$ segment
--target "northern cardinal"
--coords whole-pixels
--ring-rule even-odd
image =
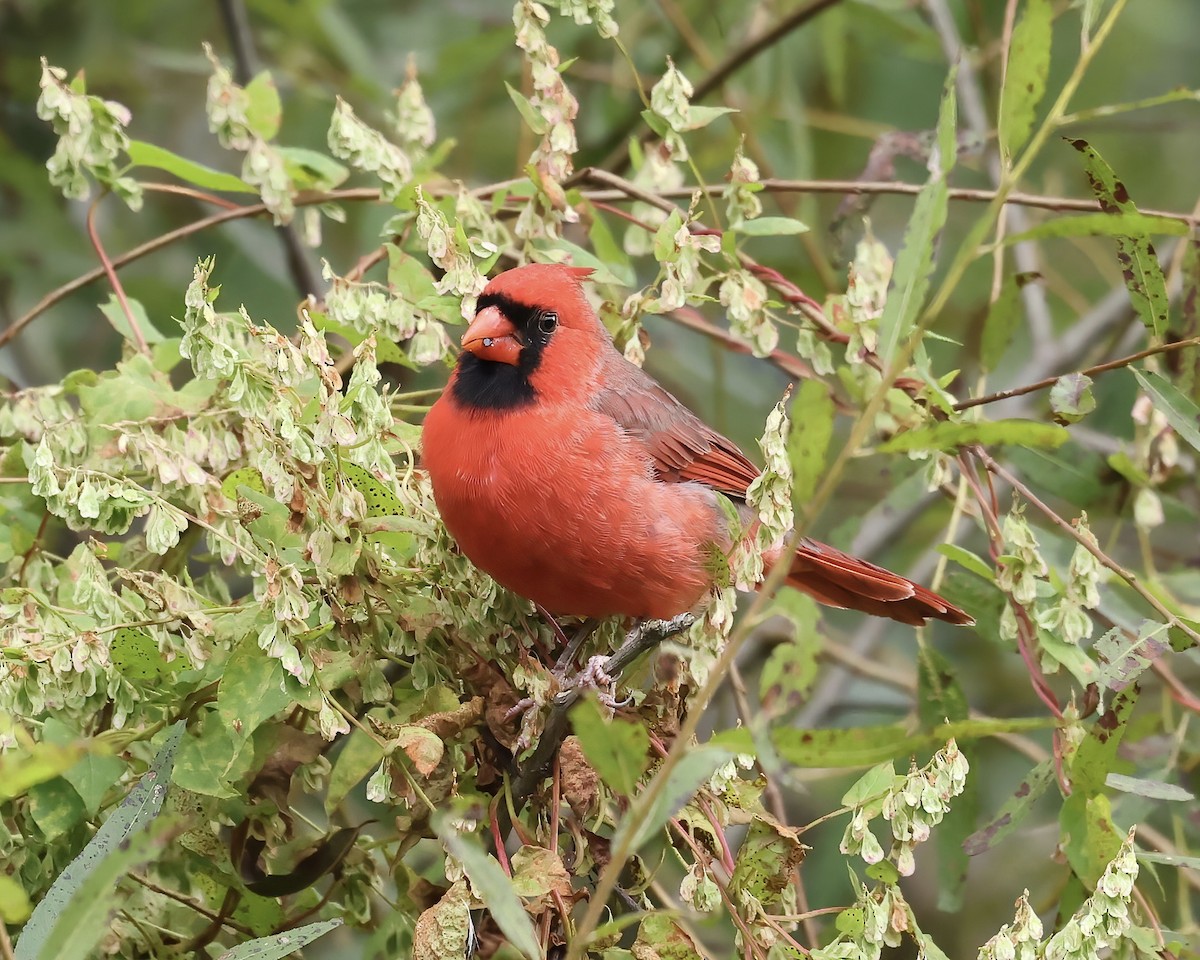
[[[447,387],[425,420],[422,447],[436,502],[446,526],[467,558],[503,585],[555,615],[667,619],[698,607],[714,584],[732,542],[715,490],[738,502],[760,472],[734,444],[709,427],[617,349],[581,288],[590,269],[534,263],[497,275],[479,297],[475,316],[462,338],[463,351]],[[824,603],[921,625],[930,617],[961,625],[973,622],[964,611],[911,580],[806,537],[792,558],[786,582]]]

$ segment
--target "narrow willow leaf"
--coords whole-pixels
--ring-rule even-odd
[[[509,96],[527,125],[534,134],[541,136],[546,134],[550,128],[548,122],[528,98],[506,81],[505,86]]]
[[[473,889],[487,907],[500,930],[527,960],[538,960],[542,955],[538,939],[529,916],[497,860],[485,852],[475,834],[463,834],[452,826],[446,816],[435,818],[435,830],[452,855],[460,861]]]
[[[878,452],[904,452],[922,450],[952,451],[962,446],[973,444],[994,445],[1013,444],[1028,447],[1056,448],[1066,442],[1070,435],[1062,426],[1029,420],[1011,419],[1007,420],[971,422],[943,422],[903,433],[879,445]]]
[[[788,439],[789,455],[793,473],[793,502],[798,505],[806,504],[813,496],[824,471],[828,446],[832,437],[835,411],[833,400],[826,385],[819,380],[807,379],[800,384],[792,404],[790,415],[792,425]]]
[[[1090,236],[1104,236],[1142,238],[1157,234],[1179,236],[1187,235],[1189,231],[1187,223],[1172,218],[1145,214],[1135,210],[1114,214],[1099,212],[1060,217],[1046,222],[1023,232],[1006,236],[1004,242],[1009,245],[1031,240],[1061,237]]]
[[[340,926],[344,921],[340,918],[315,922],[286,932],[245,942],[221,954],[216,960],[281,960],[294,954],[305,946]]]
[[[108,300],[99,306],[100,310],[119,334],[131,342],[136,341],[129,319],[124,309],[114,295],[110,294]],[[146,343],[151,344],[160,343],[165,340],[164,335],[152,324],[144,307],[139,300],[128,298],[126,302]]]
[[[621,822],[613,839],[613,848],[619,846],[625,833],[635,830],[630,852],[635,852],[660,830],[694,795],[701,785],[708,781],[719,767],[733,759],[734,754],[730,750],[710,743],[689,750],[676,765],[669,775],[666,784],[639,823],[635,823],[628,817]]]
[[[1161,781],[1130,777],[1117,773],[1110,773],[1106,778],[1106,785],[1112,789],[1150,799],[1185,802],[1195,800],[1194,794],[1179,786]]]
[[[23,931],[15,953],[16,960],[33,960],[40,957],[56,957],[56,953],[46,953],[44,949],[56,931],[60,920],[87,879],[126,846],[134,834],[144,830],[161,810],[178,748],[185,729],[184,721],[180,721],[173,726],[150,768],[67,868],[58,877],[34,910]],[[114,877],[122,874],[135,861],[122,859],[113,863]],[[106,877],[103,889],[116,880]],[[96,897],[107,902],[107,898],[97,892]]]
[[[979,556],[955,544],[942,544],[937,547],[938,552],[989,582],[994,582],[995,576],[993,569]]]
[[[1055,780],[1054,760],[1050,758],[1041,762],[1027,774],[1013,795],[1006,800],[993,819],[963,841],[963,848],[968,856],[977,856],[992,848],[1013,831],[1026,817],[1036,802]]]
[[[1145,326],[1159,340],[1165,335],[1168,321],[1169,304],[1163,272],[1153,245],[1146,236],[1117,237],[1118,260],[1131,302]],[[1084,157],[1086,175],[1104,213],[1109,215],[1134,214],[1137,210],[1124,183],[1118,179],[1109,165],[1090,144],[1081,139],[1068,139],[1068,143],[1075,147]]]
[[[947,177],[956,159],[956,150],[943,148],[947,141],[952,142],[957,125],[957,108],[954,84],[957,70],[952,69],[947,79],[939,111],[936,141],[940,146],[930,178],[918,194],[896,263],[891,287],[880,322],[877,353],[886,365],[891,362],[901,341],[910,334],[926,298],[935,262],[935,245],[946,220],[948,208]]]
[[[120,845],[109,848],[103,860],[99,861],[85,879],[78,883],[71,897],[55,914],[53,927],[43,939],[29,937],[28,926],[22,934],[14,954],[16,960],[86,960],[109,929],[111,918],[123,901],[113,894],[119,881],[127,872],[157,857],[167,842],[166,831],[156,828],[127,839]],[[68,867],[64,874],[69,874],[72,868]]]
[[[772,732],[773,743],[782,757],[795,765],[805,767],[853,767],[871,765],[894,759],[904,759],[916,752],[937,749],[952,737],[960,742],[1004,734],[1054,727],[1052,718],[1033,717],[1004,719],[972,719],[942,724],[925,733],[911,733],[908,725],[900,724],[828,729],[779,728]]]
[[[793,235],[806,232],[810,229],[806,224],[793,218],[776,216],[766,216],[744,221],[733,228],[738,232],[748,236],[764,236]]]
[[[1026,0],[1021,15],[1013,30],[999,108],[998,135],[1003,156],[1008,163],[1027,141],[1032,131],[1036,110],[1045,92],[1051,56],[1053,10],[1050,0]]]
[[[220,171],[185,158],[157,145],[137,140],[131,140],[127,149],[132,165],[163,170],[202,189],[229,192],[257,194],[257,190],[244,182],[238,176]]]
[[[1168,381],[1157,373],[1130,368],[1138,382],[1151,398],[1156,409],[1160,411],[1180,436],[1195,449],[1200,451],[1200,406],[1179,391]]]
[[[648,766],[649,736],[642,725],[616,718],[607,722],[594,698],[584,698],[569,712],[573,728],[586,758],[606,785],[616,793],[626,796],[632,794],[639,779]]]

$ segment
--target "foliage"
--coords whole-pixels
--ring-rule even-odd
[[[845,96],[847,39],[862,20],[921,48],[964,51],[945,3],[929,2],[939,35],[886,3],[802,6],[774,32],[749,12],[729,29],[727,66],[712,56],[718,33],[664,1],[667,26],[605,0],[520,1],[456,68],[489,87],[488,113],[520,125],[516,149],[430,103],[413,61],[386,109],[375,78],[325,99],[323,146],[295,146],[296,85],[203,48],[208,129],[232,158],[134,138],[138,114],[43,58],[36,112],[52,132],[47,179],[68,198],[87,201],[86,233],[113,296],[99,308],[120,354],[6,393],[0,408],[0,862],[0,958],[80,955],[278,957],[315,939],[311,955],[633,957],[873,958],[907,940],[924,957],[1178,956],[1196,948],[1197,822],[1183,814],[1198,743],[1191,725],[1200,593],[1196,571],[1200,262],[1195,216],[1140,208],[1084,127],[1093,119],[1200,99],[1189,89],[1068,113],[1131,17],[1128,2],[1017,3],[1015,24],[974,24],[999,61],[943,68],[921,106],[931,133],[878,136],[857,187],[864,193],[915,193],[903,238],[846,191],[831,238],[792,194],[830,192],[829,183],[772,179],[763,131],[771,90],[754,71],[792,31],[826,30],[828,86]],[[879,634],[788,591],[742,599],[725,584],[693,628],[627,665],[615,711],[564,690],[558,630],[470,565],[442,529],[419,458],[421,416],[442,386],[460,329],[491,271],[535,259],[595,266],[593,298],[623,354],[676,380],[700,351],[646,349],[690,328],[728,354],[754,354],[743,383],[712,393],[758,404],[764,473],[750,493],[762,521],[734,564],[741,585],[762,577],[761,550],[833,521],[833,540],[870,527],[941,551],[934,583],[977,619],[967,645],[922,628],[912,668],[870,658]],[[173,194],[220,210],[127,257],[109,254],[95,214],[110,192],[146,223]],[[261,271],[227,255],[237,219],[268,218],[292,266],[274,272],[307,294],[293,310],[255,308]],[[162,245],[195,234],[198,256],[166,297],[129,271]],[[606,56],[636,107],[624,121],[587,90],[587,74]],[[867,479],[866,462],[893,488],[879,510],[825,509]],[[996,144],[978,115],[982,67],[997,79]],[[1124,295],[1122,337],[1090,278],[1093,265]],[[14,347],[65,293],[59,290],[0,332]],[[1092,192],[1084,198],[1029,195],[1068,176]],[[621,643],[621,624],[605,624],[585,652],[603,654]],[[892,180],[898,155],[925,165],[920,185]],[[501,91],[489,55],[516,43]],[[780,401],[767,371],[804,381]],[[982,882],[969,857],[1011,864]],[[517,179],[499,178],[495,153],[519,164]],[[963,189],[981,165],[991,186]],[[841,669],[857,677],[840,700]]]

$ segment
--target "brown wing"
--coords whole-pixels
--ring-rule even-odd
[[[642,442],[659,478],[667,482],[699,481],[728,496],[742,498],[760,471],[733,443],[709,427],[672,395],[638,367],[620,358],[606,369],[605,385],[592,397],[593,408],[612,418],[631,436]]]

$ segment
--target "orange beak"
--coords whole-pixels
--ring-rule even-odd
[[[462,347],[481,359],[517,365],[523,345],[519,339],[518,330],[497,306],[490,306],[478,312],[461,339]]]

